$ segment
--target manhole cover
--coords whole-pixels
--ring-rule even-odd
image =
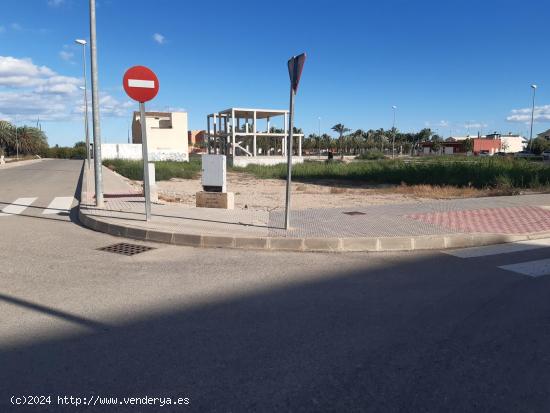
[[[104,247],[97,249],[103,251],[104,251],[130,256],[141,253],[151,250],[155,248],[142,245],[125,243],[119,243]]]
[[[366,215],[365,213],[357,211],[351,211],[349,212],[343,212],[343,214],[350,215],[350,216],[361,215]]]

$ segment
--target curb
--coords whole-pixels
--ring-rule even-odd
[[[335,238],[296,238],[274,237],[246,237],[200,234],[189,234],[158,231],[113,224],[94,218],[82,212],[79,207],[79,220],[85,226],[96,231],[120,237],[143,241],[150,241],[175,245],[208,248],[225,248],[272,251],[319,252],[388,252],[434,250],[473,247],[531,240],[550,237],[550,232],[525,235],[497,234],[457,234],[425,236],[389,237]]]

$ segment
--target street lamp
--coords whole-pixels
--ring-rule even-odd
[[[82,46],[83,64],[84,86],[80,88],[84,91],[84,104],[85,110],[84,117],[85,133],[86,155],[88,166],[90,168],[91,159],[90,158],[90,146],[89,133],[88,110],[87,87],[86,55],[86,47],[87,41],[82,39],[76,39],[74,42]]]
[[[320,159],[321,153],[321,117],[318,117],[318,156]]]
[[[393,112],[393,117],[392,136],[392,159],[394,158],[395,146],[395,130],[396,112],[397,106],[393,105],[395,106],[392,106]]]
[[[535,101],[535,97],[537,86],[536,84],[532,84],[531,87],[533,91],[532,98],[532,111],[531,116],[530,135],[529,143],[528,147],[530,152],[532,149],[532,143],[533,129],[534,117]]]

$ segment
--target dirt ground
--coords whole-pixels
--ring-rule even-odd
[[[434,187],[428,185],[412,186],[381,186],[371,187],[351,182],[331,181],[308,183],[296,182],[292,184],[292,205],[293,209],[344,207],[352,207],[373,205],[423,202],[435,199],[445,199],[461,197],[473,197],[490,195],[487,191],[478,190],[473,188]],[[227,173],[227,190],[235,193],[235,208],[261,210],[272,210],[284,207],[286,182],[282,180],[268,179],[258,179],[251,175],[242,173]],[[195,193],[202,190],[199,178],[193,180],[174,178],[168,181],[157,182],[157,188],[161,202],[177,203],[191,207],[195,206]],[[141,182],[132,182],[137,191],[141,188]]]

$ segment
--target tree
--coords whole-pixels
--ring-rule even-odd
[[[436,134],[432,136],[431,140],[432,144],[431,148],[434,152],[439,153],[442,147],[442,138],[438,135]]]
[[[531,145],[531,149],[534,154],[539,155],[543,152],[547,150],[550,150],[550,141],[540,137],[536,137],[538,138],[533,139]]]
[[[468,138],[464,140],[463,145],[465,152],[473,152],[474,144],[473,140],[470,138]]]
[[[350,131],[350,129],[346,127],[342,124],[335,124],[331,129],[336,132],[339,133],[339,151],[342,156],[343,156],[342,149],[342,139],[344,134]]]
[[[15,146],[15,129],[13,125],[7,121],[0,121],[0,151],[4,154],[9,155],[10,149]]]

